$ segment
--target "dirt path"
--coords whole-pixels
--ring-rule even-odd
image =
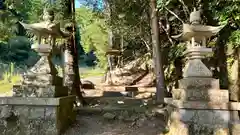
[[[125,122],[118,120],[107,120],[102,117],[102,116],[93,115],[89,115],[87,116],[77,116],[77,120],[76,123],[63,135],[161,135],[161,131],[163,130],[163,123],[160,121],[162,120],[152,119],[140,120],[140,122]]]

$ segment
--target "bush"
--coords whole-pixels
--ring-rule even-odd
[[[18,36],[9,40],[8,44],[1,43],[0,46],[0,58],[4,63],[8,63],[12,62],[16,64],[17,65],[21,65],[29,64],[31,63],[27,63],[29,58],[37,58],[35,59],[39,58],[35,56],[37,56],[37,53],[32,50],[31,47],[31,43],[28,39],[27,37],[22,36]]]

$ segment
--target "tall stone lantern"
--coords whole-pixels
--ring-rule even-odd
[[[60,30],[60,24],[54,22],[54,12],[51,10],[44,10],[43,21],[38,23],[28,24],[21,22],[22,26],[30,32],[34,34],[37,38],[36,42],[32,45],[32,49],[38,52],[41,57],[39,61],[28,71],[23,75],[23,80],[21,85],[13,85],[13,97],[0,97],[0,123],[6,123],[1,125],[0,132],[7,135],[15,135],[19,134],[24,135],[58,135],[63,133],[75,119],[76,115],[75,116],[74,104],[76,96],[68,95],[68,88],[63,85],[63,79],[57,75],[57,71],[51,59],[54,49],[56,49],[56,39],[68,37],[70,35]]]
[[[181,38],[182,40],[187,41],[187,49],[185,52],[185,54],[188,60],[187,64],[184,69],[183,76],[184,78],[197,77],[202,77],[211,78],[212,74],[210,70],[202,63],[201,59],[205,57],[208,54],[212,53],[212,48],[207,48],[206,45],[206,40],[211,37],[217,34],[224,26],[220,26],[216,27],[212,26],[206,26],[201,24],[201,11],[196,11],[194,8],[194,13],[193,11],[190,15],[190,24],[183,24],[183,31],[180,35],[174,36],[172,37],[175,38]]]
[[[68,36],[68,34],[61,30],[60,27],[60,23],[55,23],[54,20],[54,11],[45,9],[44,12],[43,17],[43,21],[39,23],[28,24],[21,22],[19,23],[27,30],[32,33],[36,36],[37,40],[31,47],[34,50],[41,56],[41,59],[37,62],[33,68],[24,75],[24,79],[23,82],[24,84],[33,83],[33,79],[28,77],[31,76],[31,75],[35,77],[36,83],[42,83],[47,84],[45,83],[56,85],[62,85],[62,78],[61,78],[57,75],[58,73],[51,59],[52,58],[54,49],[56,49],[56,39],[59,38],[63,38]],[[44,78],[46,79],[48,80],[44,80]]]
[[[240,104],[236,102],[229,102],[229,90],[220,90],[219,81],[220,80],[212,78],[212,73],[200,59],[204,58],[207,54],[212,53],[212,49],[207,47],[206,40],[212,36],[216,35],[224,26],[207,26],[201,24],[201,11],[194,10],[190,15],[190,24],[183,24],[183,32],[179,35],[172,37],[174,38],[178,38],[187,42],[187,50],[185,51],[185,55],[187,58],[187,63],[183,71],[183,79],[179,80],[179,89],[175,89],[172,91],[173,99],[166,99],[167,103],[174,105],[174,110],[171,114],[171,123],[177,122],[179,127],[179,134],[184,135],[214,135],[221,131],[221,132],[225,133],[220,135],[229,135],[230,131],[232,128],[235,122],[239,122],[239,118],[233,117],[232,112],[240,110]]]

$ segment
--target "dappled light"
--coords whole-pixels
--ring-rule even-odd
[[[121,135],[240,135],[240,129],[240,18],[239,9],[240,3],[236,1],[203,0],[157,0],[0,0],[0,134],[7,135]]]

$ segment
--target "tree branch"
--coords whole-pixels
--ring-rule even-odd
[[[187,18],[188,18],[188,17],[190,14],[190,12],[188,8],[184,2],[183,0],[179,0],[179,1],[183,6],[184,12]]]
[[[146,46],[148,51],[151,51],[151,49],[148,43],[140,36],[141,40],[143,41]]]
[[[173,41],[170,36],[168,28],[169,30],[170,28],[170,24],[165,24],[168,25],[166,27],[166,29],[160,21],[159,24],[161,27],[165,32],[171,44],[174,45]]]
[[[167,11],[173,15],[179,20],[183,23],[185,22],[177,15],[172,11],[170,10],[166,7],[164,7]]]

